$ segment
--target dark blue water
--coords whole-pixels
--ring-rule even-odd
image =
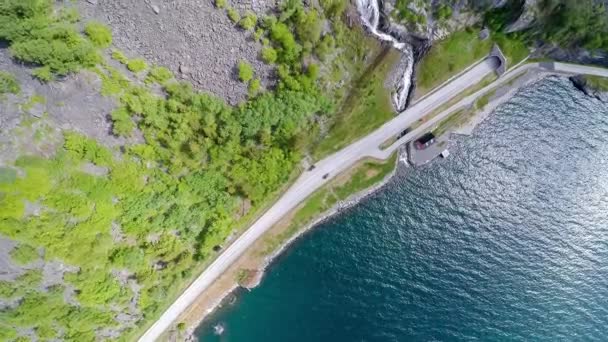
[[[349,211],[321,225],[298,241],[274,263],[259,288],[241,295],[234,304],[222,309],[198,328],[197,335],[203,341],[455,341],[463,340],[556,341],[562,340],[608,341],[608,105],[579,93],[566,78],[551,78],[521,91],[511,102],[502,106],[480,126],[473,137],[455,140],[450,157],[418,169],[402,168],[388,186]],[[222,337],[214,336],[212,327],[219,322],[227,327]]]

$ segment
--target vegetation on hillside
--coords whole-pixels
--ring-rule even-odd
[[[417,73],[417,94],[421,96],[489,54],[493,44],[497,44],[506,57],[508,66],[515,65],[528,56],[529,52],[528,46],[530,42],[527,33],[505,33],[508,24],[517,18],[521,11],[522,3],[518,0],[513,0],[503,7],[491,10],[482,10],[485,14],[483,22],[476,26],[469,27],[455,32],[434,44],[428,53],[419,63]],[[483,25],[490,28],[490,36],[482,40],[479,35]]]
[[[395,114],[390,103],[390,94],[384,88],[384,79],[397,61],[396,53],[388,54],[384,53],[379,43],[374,38],[366,36],[360,27],[349,28],[343,21],[347,0],[326,0],[320,1],[321,8],[303,6],[302,1],[292,0],[281,1],[278,15],[264,16],[257,21],[257,27],[248,29],[254,31],[254,38],[261,41],[263,45],[260,58],[267,63],[275,66],[279,77],[278,90],[287,89],[300,92],[319,92],[330,102],[332,108],[316,118],[307,137],[302,139],[298,146],[306,146],[315,158],[319,158],[328,153],[369,132]],[[254,73],[246,64],[238,63],[239,78],[244,82],[249,82],[249,94],[254,97],[260,85],[253,79]],[[320,136],[320,120],[329,126],[329,137]],[[329,32],[323,33],[323,20],[328,21],[331,26]],[[364,84],[358,78],[365,78],[368,82]],[[376,66],[380,64],[384,65],[380,69]],[[365,63],[366,56],[370,62]]]
[[[53,75],[65,75],[85,67],[92,67],[100,61],[100,57],[93,43],[81,35],[74,23],[75,17],[71,11],[54,11],[53,2],[48,0],[4,0],[0,7],[0,40],[9,41],[11,54],[18,59],[38,66],[34,71],[34,75],[45,81],[52,79]]]
[[[587,0],[572,1],[566,0],[543,0],[541,3],[541,20],[538,35],[541,38],[568,48],[578,46],[593,50],[596,49],[608,50],[608,12],[606,3],[601,1]]]
[[[586,85],[592,89],[604,92],[608,92],[608,78],[596,76],[588,75],[587,74],[584,78]]]
[[[20,91],[20,86],[18,82],[13,75],[7,72],[1,71],[0,72],[0,95],[11,93],[12,94],[18,94]]]
[[[565,48],[583,48],[592,50],[601,49],[608,50],[608,11],[604,2],[591,0],[572,1],[568,0],[542,0],[537,3],[538,20],[516,35],[530,44],[536,41],[555,44]],[[511,0],[501,8],[486,12],[485,22],[495,31],[504,31],[510,23],[514,22],[523,10],[524,0]]]
[[[11,253],[15,263],[30,265],[40,252],[46,262],[57,261],[78,269],[64,273],[63,283],[44,288],[40,269],[29,271],[14,282],[0,282],[0,300],[15,301],[19,304],[0,313],[0,329],[7,340],[17,338],[22,328],[32,328],[40,339],[59,338],[82,341],[92,341],[112,332],[120,332],[122,340],[131,340],[138,332],[118,321],[118,313],[126,313],[141,329],[161,311],[206,264],[228,237],[252,219],[297,170],[300,159],[314,147],[320,136],[319,122],[323,117],[332,123],[349,90],[341,81],[363,74],[369,42],[375,50],[380,46],[372,39],[366,39],[359,28],[349,29],[343,21],[347,0],[322,0],[320,8],[304,8],[300,1],[287,1],[281,5],[279,15],[256,20],[246,13],[240,26],[249,30],[252,23],[265,47],[267,63],[274,63],[279,78],[274,89],[262,92],[261,83],[251,68],[242,67],[241,78],[248,83],[250,100],[232,108],[213,96],[194,91],[190,84],[177,82],[166,68],[149,65],[142,59],[129,59],[116,49],[110,55],[132,71],[146,76],[143,83],[135,83],[103,60],[101,50],[111,44],[111,33],[100,23],[87,23],[81,33],[76,13],[49,0],[10,0],[0,6],[0,39],[6,39],[15,58],[33,64],[37,75],[47,80],[86,68],[93,69],[102,80],[102,94],[115,97],[120,105],[110,115],[115,136],[142,136],[145,142],[111,149],[76,132],[64,131],[64,144],[52,158],[23,155],[12,165],[0,169],[0,234],[20,243]],[[40,213],[33,214],[25,210],[29,202],[40,205]],[[102,174],[92,174],[85,171],[88,164],[104,170]],[[322,20],[329,20],[333,30],[322,34]],[[164,96],[151,91],[161,86]],[[374,80],[373,89],[384,80]],[[374,102],[366,109],[374,113]],[[335,120],[336,127],[348,123]],[[217,0],[218,8],[226,4]]]

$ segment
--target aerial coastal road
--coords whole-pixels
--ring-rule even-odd
[[[415,104],[367,136],[316,163],[313,170],[304,172],[273,206],[266,212],[248,229],[220,254],[216,259],[177,299],[141,337],[140,342],[154,342],[197,298],[205,290],[222,274],[261,236],[290,211],[334,177],[349,168],[358,161],[366,157],[386,159],[401,145],[416,138],[431,128],[448,115],[458,109],[471,104],[480,96],[526,71],[535,68],[548,73],[585,74],[608,77],[608,69],[561,63],[534,63],[524,64],[511,70],[489,85],[471,95],[466,97],[404,136],[383,151],[380,147],[384,142],[395,137],[418,120],[447,102],[466,89],[480,82],[483,78],[492,73],[500,66],[496,57],[489,57],[467,70]]]

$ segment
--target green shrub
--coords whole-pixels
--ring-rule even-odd
[[[263,28],[258,28],[254,33],[254,38],[256,41],[260,41],[260,39],[264,36],[265,32]]]
[[[442,4],[437,8],[435,16],[439,20],[446,20],[451,18],[452,14],[452,9],[450,5]]]
[[[80,21],[80,15],[75,7],[64,7],[59,10],[59,20],[65,22],[74,24]]]
[[[114,110],[111,114],[111,118],[113,122],[113,133],[118,136],[130,136],[135,126],[127,109],[123,107],[119,108],[120,109]]]
[[[110,29],[106,26],[101,23],[94,21],[92,21],[87,23],[84,30],[87,35],[92,42],[98,47],[105,48],[111,45],[112,41],[112,34]]]
[[[295,26],[295,31],[301,43],[302,42],[309,42],[313,45],[317,44],[321,36],[322,28],[322,22],[317,11],[313,9],[307,12],[300,11],[301,14],[297,16]]]
[[[227,3],[226,4],[226,0],[215,0],[215,4],[216,8],[222,9],[226,7]]]
[[[51,81],[53,78],[53,74],[51,68],[48,66],[44,66],[35,69],[32,71],[32,75],[36,77],[38,79],[45,82]]]
[[[8,194],[0,193],[0,219],[5,219],[10,218],[15,219],[19,219],[24,215],[25,205],[22,198],[18,196],[12,194]]]
[[[15,329],[7,325],[1,324],[0,325],[0,340],[5,341],[14,341],[17,337],[17,333]]]
[[[260,79],[256,78],[257,79],[253,79],[249,84],[248,89],[248,95],[251,97],[255,97],[253,96],[257,95],[261,88],[261,83]]]
[[[90,139],[83,135],[72,131],[64,131],[64,149],[68,151],[73,156],[79,160],[86,160],[101,166],[110,165],[112,161],[112,153],[106,148],[100,145],[94,140]]]
[[[95,71],[101,79],[102,83],[101,94],[105,96],[116,95],[121,93],[128,89],[130,85],[130,81],[120,72],[116,69],[109,66],[105,66],[105,70],[95,69]]]
[[[14,94],[18,94],[20,92],[20,88],[19,84],[13,75],[7,72],[1,71],[0,72],[0,95],[8,93]]]
[[[234,8],[230,7],[228,8],[227,9],[227,14],[230,20],[234,23],[238,23],[240,19],[240,15],[239,14]]]
[[[37,249],[29,245],[21,243],[17,246],[10,252],[11,258],[16,264],[21,265],[26,265],[32,262],[38,260],[39,256]]]
[[[256,15],[252,12],[251,11],[247,11],[244,17],[239,21],[239,25],[244,29],[247,30],[251,30],[255,27],[257,23],[257,19]]]
[[[348,0],[320,0],[320,3],[327,17],[334,19],[339,18],[344,12],[348,3]]]
[[[144,59],[138,58],[134,59],[132,59],[128,61],[127,66],[128,69],[133,72],[137,73],[142,71],[146,69],[147,68],[147,64]]]
[[[315,54],[323,61],[325,61],[328,56],[332,53],[335,47],[335,42],[334,38],[330,35],[325,35],[318,44],[315,49]]]
[[[280,61],[288,63],[292,63],[299,59],[302,48],[296,41],[290,29],[286,24],[281,22],[277,22],[277,23],[273,25],[270,31],[270,36],[273,42],[275,42],[280,48],[278,55]]]
[[[173,78],[173,74],[172,73],[168,68],[164,67],[154,66],[156,67],[152,67],[148,74],[146,78],[146,83],[150,83],[155,82],[162,85],[164,83],[169,80]]]
[[[274,48],[270,47],[265,47],[264,49],[263,47],[261,54],[263,59],[265,63],[270,64],[275,63],[278,57],[277,52]]]
[[[116,49],[112,51],[112,58],[121,63],[122,64],[127,64],[129,60],[128,59],[124,54],[124,53],[119,50],[116,50]]]
[[[254,71],[251,65],[245,61],[240,61],[238,65],[238,70],[239,78],[241,81],[246,83],[250,81],[253,77]]]

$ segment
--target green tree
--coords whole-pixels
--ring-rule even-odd
[[[270,47],[265,47],[262,49],[261,56],[265,63],[270,64],[276,62],[277,58],[278,57],[277,52],[274,48]]]
[[[113,124],[113,133],[118,136],[130,136],[135,126],[127,109],[123,107],[115,110],[111,113],[111,117]]]
[[[295,62],[300,56],[302,48],[296,41],[288,26],[282,22],[278,22],[273,25],[270,31],[270,36],[273,41],[277,43],[280,47],[278,57],[282,62],[291,63]]]
[[[347,0],[320,0],[320,3],[325,12],[326,16],[332,19],[335,19],[341,17],[345,10],[348,3]]]
[[[253,30],[255,27],[257,23],[257,19],[256,15],[252,12],[248,10],[239,22],[239,24],[243,29],[248,30]]]
[[[309,42],[313,45],[316,45],[320,38],[322,29],[322,24],[319,15],[317,11],[313,9],[307,12],[303,11],[300,11],[296,19],[296,23],[295,28],[297,35],[300,41],[305,42]]]
[[[241,18],[239,14],[234,8],[230,7],[228,7],[227,10],[227,14],[230,20],[234,23],[238,23],[240,19]]]
[[[257,79],[253,79],[249,84],[248,89],[248,95],[251,97],[255,97],[253,96],[257,95],[260,90],[261,86],[261,83],[260,79],[256,78]]]
[[[245,61],[240,61],[238,65],[238,71],[239,79],[243,82],[247,83],[248,82],[253,78],[254,72],[254,71],[251,65]]]

